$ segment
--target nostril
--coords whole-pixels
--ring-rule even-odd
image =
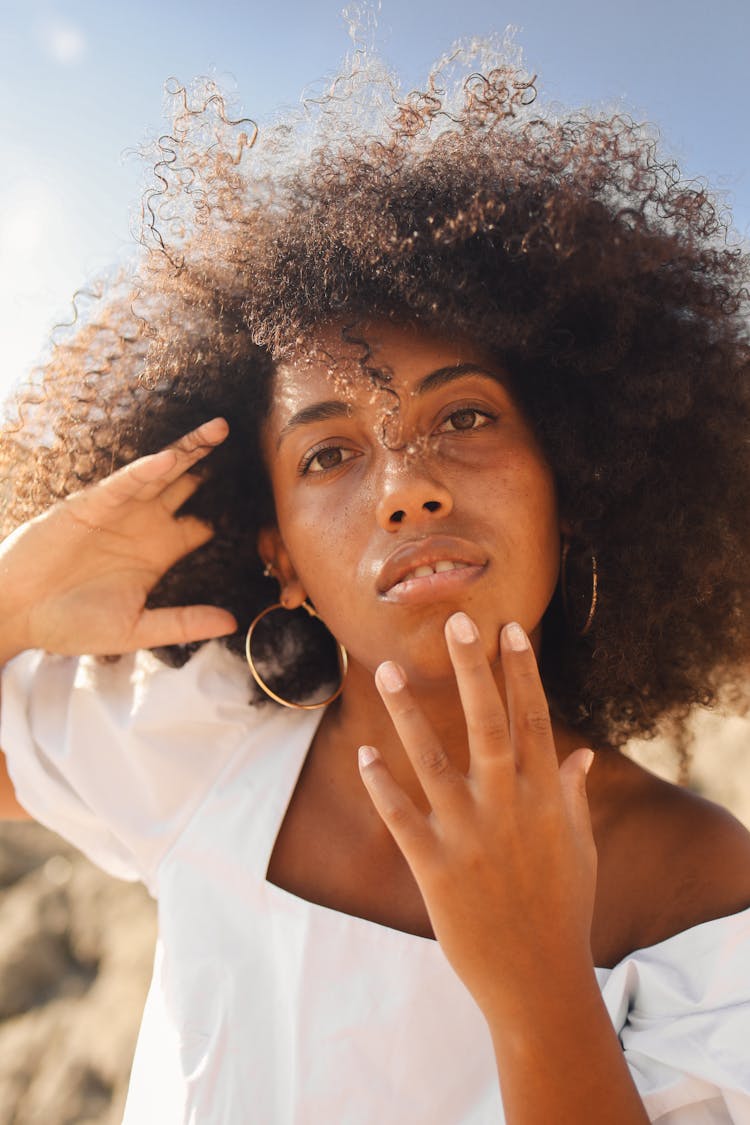
[[[397,509],[392,512],[388,518],[389,524],[399,524],[403,522],[407,519],[407,511],[403,509]],[[443,510],[443,502],[433,500],[424,502],[421,507],[422,511],[426,511],[432,513]]]

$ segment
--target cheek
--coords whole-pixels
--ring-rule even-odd
[[[529,578],[543,586],[550,598],[558,577],[560,553],[560,524],[555,481],[546,465],[535,458],[530,458],[520,467],[517,461],[497,491],[497,511],[503,513],[509,543],[520,564],[527,567]]]
[[[278,524],[282,537],[299,574],[306,573],[313,581],[318,575],[319,563],[324,562],[324,573],[341,570],[350,559],[359,559],[376,524],[375,515],[377,496],[371,476],[359,464],[336,479],[300,488],[298,481],[285,485],[280,481],[275,489]]]
[[[554,477],[546,463],[535,450],[522,447],[515,447],[507,450],[503,456],[487,474],[489,489],[493,494],[497,513],[512,527],[530,534],[537,533],[543,537],[550,528],[559,531],[557,492]]]
[[[306,504],[291,511],[279,511],[279,528],[292,564],[310,598],[321,611],[327,606],[345,601],[364,546],[357,537],[356,531],[362,524],[346,502],[331,505],[321,502],[313,495]]]

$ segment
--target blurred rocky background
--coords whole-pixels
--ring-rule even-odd
[[[124,883],[105,875],[58,837],[35,823],[0,823],[0,1125],[120,1125],[131,1060],[150,974],[156,928],[155,905],[141,885]]]
[[[120,1125],[132,1055],[149,979],[155,935],[155,907],[142,886],[115,881],[98,870],[62,840],[37,825],[26,823],[0,823],[0,1125]],[[689,772],[689,785],[729,808],[750,827],[750,722],[739,720],[720,721],[707,715],[695,724],[696,740]],[[675,781],[680,773],[679,757],[669,747],[657,742],[635,745],[628,751],[653,770]]]

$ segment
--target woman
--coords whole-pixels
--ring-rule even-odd
[[[9,536],[2,545],[5,610],[3,734],[19,808],[58,828],[114,874],[143,879],[159,901],[160,939],[125,1118],[129,1121],[274,1122],[738,1122],[750,1119],[750,1081],[744,1045],[750,1024],[750,839],[726,812],[650,776],[617,751],[629,737],[683,724],[690,705],[741,697],[748,652],[747,260],[720,241],[721,224],[707,195],[680,181],[625,119],[541,118],[529,79],[501,63],[443,93],[437,76],[378,120],[354,121],[366,73],[337,86],[310,134],[278,127],[256,151],[214,96],[199,113],[184,102],[146,209],[153,250],[134,292],[125,289],[54,355],[38,391],[4,435]],[[249,700],[251,672],[284,707]]]

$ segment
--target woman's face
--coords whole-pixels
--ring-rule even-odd
[[[345,343],[334,327],[320,337],[335,364],[306,360],[281,365],[276,375],[272,410],[264,430],[264,449],[273,488],[279,529],[260,534],[261,557],[271,559],[294,601],[306,595],[353,660],[373,671],[384,658],[399,661],[414,685],[452,676],[443,634],[444,621],[459,608],[477,622],[490,660],[497,661],[499,628],[515,619],[538,641],[540,622],[557,582],[560,536],[554,479],[529,425],[513,399],[502,370],[475,343],[375,321],[357,329],[371,350],[367,364],[391,375],[387,390],[368,379],[355,362],[362,349]]]

